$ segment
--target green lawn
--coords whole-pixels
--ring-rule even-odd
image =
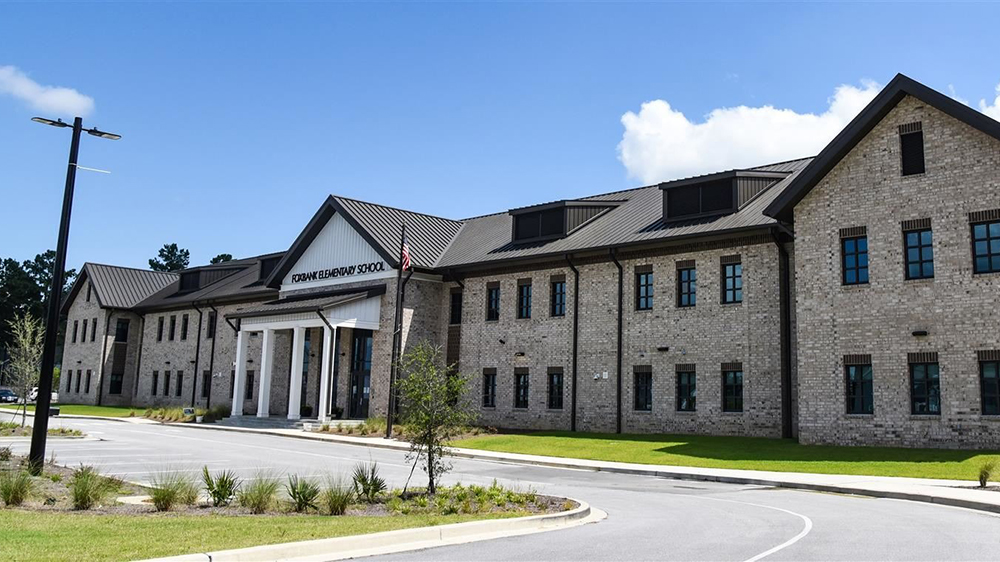
[[[129,560],[247,547],[251,546],[379,532],[406,528],[456,523],[480,519],[518,516],[524,514],[486,515],[418,515],[375,517],[341,516],[238,516],[170,514],[135,516],[56,512],[36,512],[5,508],[0,514],[0,552],[25,560]]]
[[[84,415],[111,417],[130,417],[130,413],[134,413],[135,417],[141,417],[144,410],[136,410],[136,408],[116,406],[101,406],[74,404],[53,404],[60,408],[60,414]],[[12,405],[2,405],[0,408],[7,410],[13,410],[18,408],[18,406]],[[28,411],[33,413],[35,406],[29,404]]]
[[[859,475],[977,480],[979,467],[990,457],[999,459],[1000,451],[983,451],[801,445],[790,439],[777,439],[688,435],[625,435],[558,432],[538,432],[528,434],[506,435],[485,435],[454,442],[453,446],[484,450],[621,462],[695,467]]]

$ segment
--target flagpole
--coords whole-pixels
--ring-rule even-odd
[[[406,241],[405,222],[401,230],[400,247],[398,259],[395,310],[393,330],[393,345],[392,349],[388,395],[387,413],[386,417],[387,423],[385,438],[390,440],[392,433],[396,403],[395,386],[401,343],[402,308],[403,290],[402,275],[404,259],[403,253]]]

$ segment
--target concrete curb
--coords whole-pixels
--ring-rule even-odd
[[[294,542],[188,555],[151,559],[144,562],[231,562],[277,560],[294,560],[301,562],[336,560],[416,550],[556,530],[603,520],[608,515],[600,510],[591,508],[587,503],[575,500],[579,505],[575,509],[563,512],[510,519],[497,519],[409,529],[325,539]]]
[[[125,417],[96,416],[76,414],[61,414],[57,416],[51,416],[50,419],[69,419],[92,420],[112,421],[119,422],[139,424],[156,424],[161,422],[154,420],[150,420],[140,416]],[[6,408],[0,408],[0,413],[14,412]],[[35,417],[34,412],[28,412],[26,417]],[[21,415],[19,412],[17,415]]]

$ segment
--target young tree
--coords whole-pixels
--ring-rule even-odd
[[[444,444],[476,419],[466,394],[469,377],[456,373],[444,365],[440,349],[427,343],[420,343],[404,354],[399,363],[400,378],[397,383],[404,437],[411,445],[409,456],[416,463],[425,458],[424,469],[428,476],[428,494],[436,493],[436,484],[451,467],[444,459],[446,451]]]
[[[226,253],[220,253],[215,257],[211,259],[210,264],[215,264],[227,262],[233,260],[233,255]]]
[[[26,399],[30,391],[38,382],[43,343],[44,331],[41,322],[30,314],[22,314],[8,321],[12,337],[12,343],[9,349],[10,353],[10,364],[8,369],[10,385],[16,389],[21,397]],[[22,428],[25,424],[26,409],[26,403],[22,415]]]
[[[170,244],[165,244],[158,252],[158,257],[148,260],[149,266],[153,271],[168,272],[179,271],[184,269],[188,266],[190,258],[190,250],[179,248],[175,242]]]

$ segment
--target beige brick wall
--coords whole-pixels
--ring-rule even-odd
[[[105,336],[105,328],[108,312],[100,308],[95,290],[91,292],[90,302],[86,301],[88,290],[84,286],[71,304],[67,315],[66,336],[64,341],[60,375],[60,383],[58,388],[52,388],[59,394],[59,403],[88,404],[97,404],[98,380],[101,369],[102,357],[106,357],[109,346]],[[88,393],[86,387],[86,373],[91,370],[91,385]],[[87,332],[85,341],[81,338],[84,320],[87,324]],[[77,341],[73,342],[74,322],[77,326]],[[82,380],[77,393],[76,384],[78,376]],[[72,372],[72,386],[66,387]],[[97,332],[92,342],[95,326],[95,319]],[[112,339],[115,334],[108,334]]]
[[[800,440],[807,443],[957,447],[1000,447],[1000,421],[981,416],[976,350],[1000,349],[1000,339],[995,312],[1000,304],[1000,274],[973,274],[968,212],[1000,208],[1000,142],[912,98],[905,98],[795,207],[799,421]],[[939,355],[942,410],[940,417],[911,416],[907,352],[937,351]],[[933,230],[935,275],[934,279],[905,281],[901,221],[930,217]],[[874,374],[874,415],[847,416],[842,358],[846,354],[871,354]],[[839,228],[867,226],[870,260],[870,284],[861,286],[841,286]],[[926,174],[901,177],[898,125],[921,120],[925,146]],[[928,337],[913,337],[914,330],[928,330]]]

